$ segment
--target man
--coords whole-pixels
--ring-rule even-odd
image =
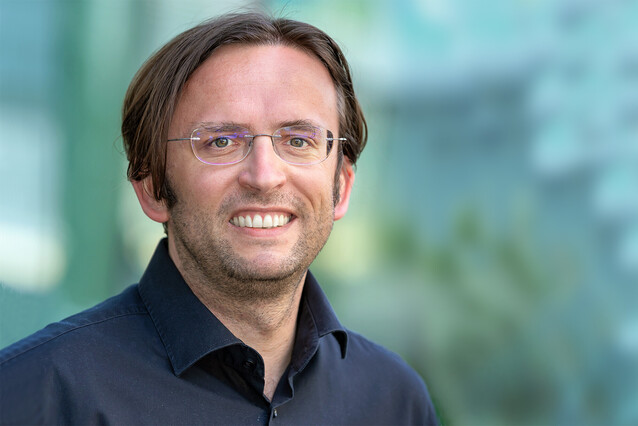
[[[129,177],[146,216],[164,225],[168,237],[160,243],[139,284],[91,309],[48,327],[0,353],[0,423],[231,424],[433,424],[437,421],[424,382],[400,358],[341,326],[308,268],[328,238],[334,221],[345,216],[354,179],[353,166],[366,142],[366,124],[353,90],[348,64],[337,44],[320,30],[304,23],[252,14],[236,14],[216,18],[179,35],[151,57],[134,78],[124,101],[122,133],[129,162]]]

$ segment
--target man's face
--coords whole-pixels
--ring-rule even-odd
[[[254,138],[253,150],[242,162],[232,165],[207,165],[195,159],[188,141],[168,143],[167,180],[178,202],[170,209],[158,204],[145,205],[140,183],[135,187],[145,212],[154,220],[168,221],[169,251],[178,268],[197,268],[209,275],[208,279],[219,278],[219,273],[240,280],[276,280],[303,273],[326,242],[334,220],[341,218],[346,212],[354,175],[349,161],[339,173],[340,200],[336,204],[333,195],[338,155],[336,145],[324,163],[308,166],[291,165],[278,158],[274,151],[269,137]],[[328,72],[319,60],[297,49],[284,46],[263,46],[231,45],[219,49],[197,69],[184,87],[169,130],[169,138],[187,138],[193,129],[203,123],[232,123],[248,129],[255,134],[271,134],[279,128],[298,121],[310,122],[333,132],[338,138],[338,122],[336,90]],[[250,217],[254,226],[257,214],[264,220],[284,217],[285,224],[270,229],[235,225],[235,218]]]

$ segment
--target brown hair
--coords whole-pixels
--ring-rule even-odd
[[[257,13],[226,14],[207,21],[178,35],[148,59],[135,76],[127,91],[123,106],[122,136],[129,163],[127,176],[131,180],[141,180],[151,175],[153,185],[153,194],[157,200],[171,199],[170,188],[166,186],[165,176],[168,130],[183,86],[195,70],[220,46],[232,44],[285,45],[297,48],[317,57],[327,68],[335,84],[337,95],[339,122],[339,136],[348,139],[342,145],[343,153],[354,165],[367,141],[367,125],[354,91],[348,63],[336,42],[322,31],[311,25],[289,19],[273,18]]]

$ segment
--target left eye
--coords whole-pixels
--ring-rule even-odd
[[[307,141],[301,138],[292,138],[289,142],[289,144],[293,147],[297,148],[301,148],[305,147],[308,143]]]

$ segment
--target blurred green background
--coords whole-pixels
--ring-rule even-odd
[[[398,352],[425,377],[443,423],[453,425],[621,425],[638,424],[638,81],[638,1],[611,0],[393,0],[251,1],[169,0],[0,0],[0,346],[4,346],[56,320],[90,306],[137,281],[163,231],[143,214],[125,177],[126,164],[119,133],[121,103],[130,80],[146,58],[173,36],[208,17],[224,12],[255,8],[310,22],[328,32],[342,45],[352,65],[356,88],[368,119],[371,139],[360,160],[350,210],[313,266],[343,323]]]

